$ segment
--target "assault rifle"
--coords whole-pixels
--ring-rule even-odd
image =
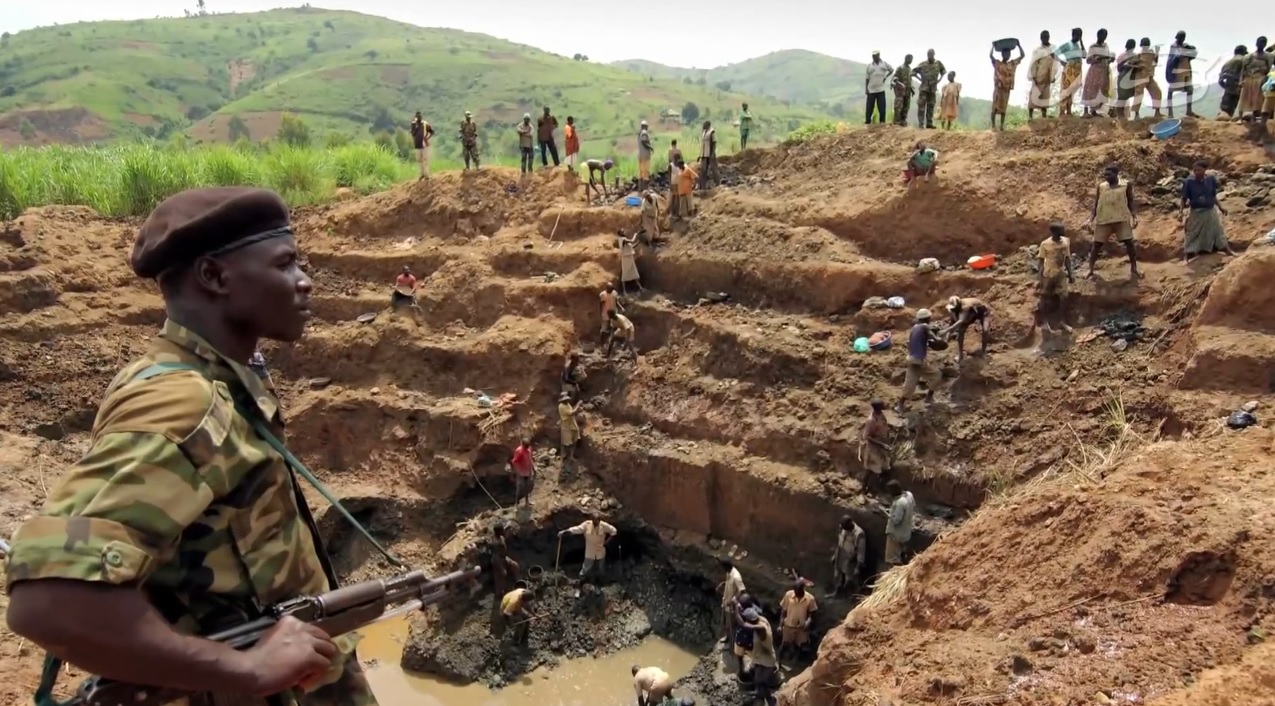
[[[289,616],[321,628],[332,637],[338,637],[368,625],[397,617],[435,604],[459,587],[474,584],[482,569],[475,567],[431,579],[418,570],[390,578],[367,581],[347,586],[316,596],[302,596],[268,608],[263,617],[205,637],[240,650],[251,648],[278,621]],[[95,676],[83,681],[72,700],[62,706],[160,706],[191,694],[176,690],[119,682]]]

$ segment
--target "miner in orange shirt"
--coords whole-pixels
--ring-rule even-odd
[[[692,212],[692,193],[699,177],[698,172],[679,157],[677,161],[677,167],[679,171],[678,182],[678,196],[675,216],[679,219],[688,219]]]
[[[574,120],[573,116],[568,116],[566,127],[564,128],[565,142],[566,164],[568,168],[574,171],[576,166],[580,149],[580,145],[578,133],[574,124]]]

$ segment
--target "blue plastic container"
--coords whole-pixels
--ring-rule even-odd
[[[641,197],[636,195],[631,195],[625,198],[625,204],[632,207],[636,207],[641,205]]]
[[[1150,131],[1154,137],[1160,140],[1165,140],[1174,136],[1180,132],[1182,120],[1178,119],[1170,119],[1158,123],[1151,127]]]

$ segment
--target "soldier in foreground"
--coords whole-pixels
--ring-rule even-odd
[[[162,202],[141,227],[129,261],[138,277],[158,280],[168,319],[148,352],[117,374],[99,408],[89,449],[52,490],[42,512],[22,525],[15,536],[7,575],[9,628],[65,661],[109,679],[193,692],[192,705],[214,703],[213,691],[260,698],[235,700],[237,704],[265,704],[272,694],[305,706],[360,706],[376,703],[348,638],[330,638],[322,629],[289,617],[272,627],[254,647],[243,651],[196,636],[242,623],[262,606],[334,589],[338,583],[313,519],[283,456],[252,429],[255,422],[281,438],[280,403],[247,364],[260,339],[299,341],[310,314],[311,281],[298,266],[298,252],[285,203],[272,191],[226,186],[182,192]]]

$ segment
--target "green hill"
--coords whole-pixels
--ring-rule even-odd
[[[866,64],[804,50],[783,50],[741,62],[710,69],[692,69],[671,67],[640,59],[620,61],[613,64],[642,75],[682,81],[684,85],[699,85],[769,97],[793,105],[809,105],[843,119],[862,121],[865,98],[863,89]],[[991,105],[989,101],[963,96],[958,122],[981,128],[987,126]],[[887,103],[892,116],[893,95],[887,91]],[[909,116],[915,122],[915,102]]]
[[[243,135],[255,140],[275,137],[283,112],[299,114],[315,134],[340,132],[353,137],[406,126],[412,112],[420,109],[439,131],[442,154],[457,152],[454,127],[468,109],[481,125],[487,153],[516,151],[512,126],[526,111],[538,116],[543,105],[551,106],[560,120],[575,115],[586,149],[633,150],[638,121],[648,119],[659,133],[683,132],[680,121],[658,122],[662,112],[693,114],[722,123],[734,117],[741,101],[751,102],[757,120],[753,141],[776,141],[804,122],[831,117],[817,109],[676,80],[653,78],[615,67],[562,56],[480,34],[420,27],[352,12],[299,8],[244,14],[218,14],[179,18],[80,23],[23,31],[0,40],[0,145],[74,143],[185,133],[200,141],[227,141]]]

